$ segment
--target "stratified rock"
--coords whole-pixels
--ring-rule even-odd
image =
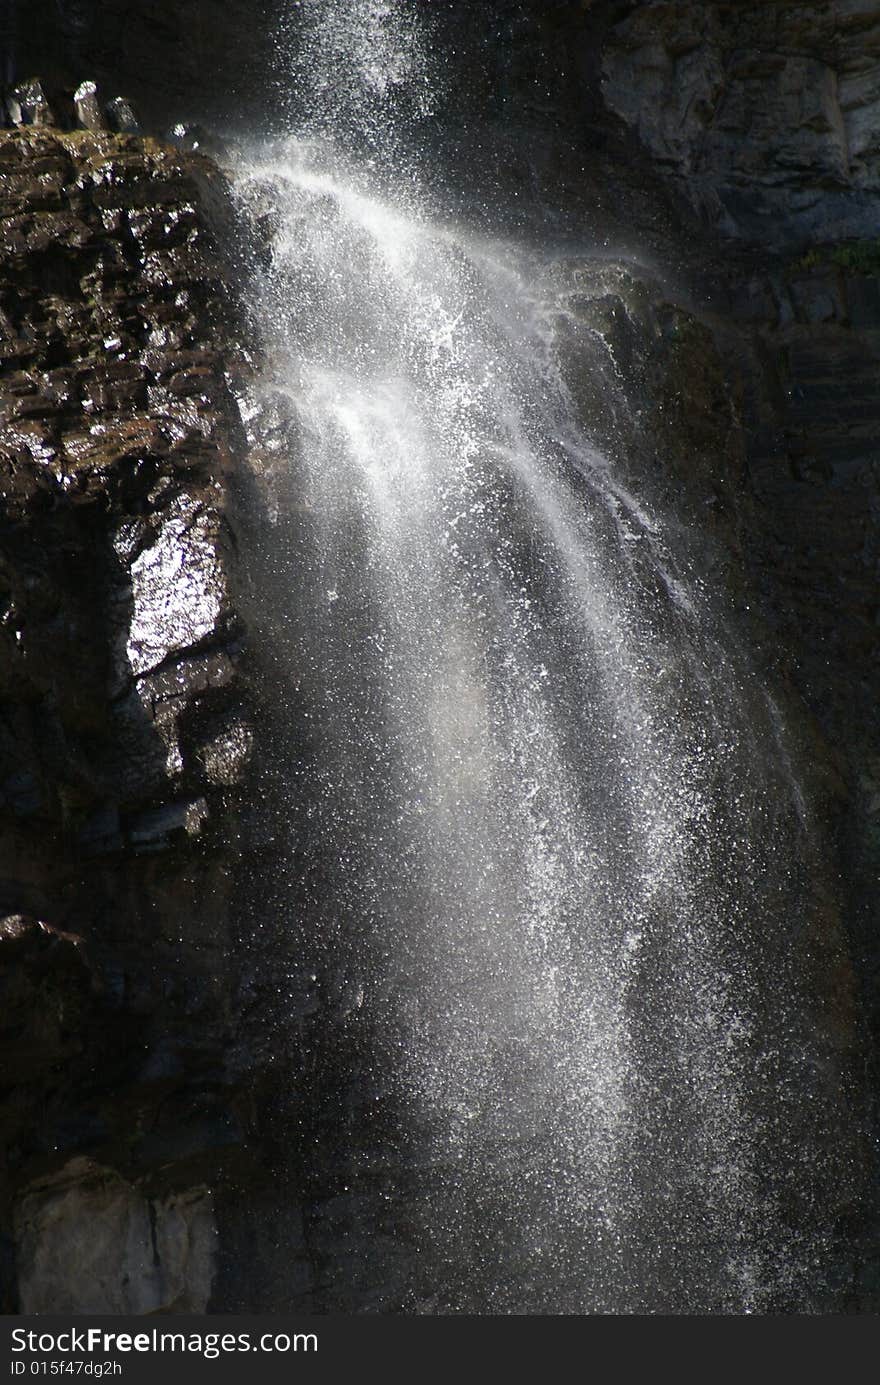
[[[210,1297],[216,1250],[216,1234],[211,1193],[201,1186],[154,1200],[112,1170],[81,1156],[70,1161],[60,1172],[31,1186],[17,1202],[14,1219],[21,1311],[26,1314],[95,1314],[204,1313]]]
[[[245,1122],[236,1115],[238,1085],[261,1081],[231,1023],[238,980],[230,963],[234,927],[230,868],[217,843],[233,833],[252,740],[243,689],[234,543],[227,514],[227,476],[246,445],[229,379],[236,365],[240,317],[226,250],[231,213],[224,181],[208,161],[132,135],[80,129],[69,133],[31,126],[0,132],[0,919],[0,1083],[4,1098],[0,1176],[0,1246],[10,1238],[9,1206],[17,1204],[18,1285],[0,1254],[0,1308],[6,1310],[203,1311],[209,1291],[209,1200],[180,1201],[179,1188],[220,1188],[229,1159],[244,1159]],[[235,747],[217,745],[226,726],[238,727]],[[65,1171],[38,1187],[34,1180],[61,1163]],[[131,1179],[151,1175],[149,1196]],[[149,1237],[153,1219],[159,1267]]]
[[[104,131],[108,129],[108,123],[97,96],[97,87],[94,81],[83,81],[76,90],[73,97],[77,123],[81,128],[93,131]]]
[[[0,482],[8,512],[23,521],[8,559],[11,588],[20,588],[22,562],[32,574],[20,593],[24,632],[10,649],[10,696],[27,698],[26,682],[11,673],[22,658],[59,707],[59,744],[76,745],[81,722],[104,725],[89,759],[63,773],[77,783],[83,846],[92,854],[114,849],[116,830],[98,826],[97,814],[137,810],[139,795],[179,797],[170,784],[189,761],[194,769],[203,762],[181,720],[193,726],[192,709],[202,696],[233,702],[235,623],[227,570],[231,549],[218,480],[234,447],[241,446],[240,425],[217,342],[230,313],[227,281],[200,207],[205,164],[194,167],[165,147],[92,132],[71,136],[32,130],[26,137],[0,136],[4,181],[0,197],[11,265],[5,301],[30,326],[27,351],[9,342],[5,370],[0,352]],[[62,812],[44,793],[56,774],[34,775],[46,749],[29,744],[29,731],[0,744],[0,800],[16,815]],[[45,286],[40,255],[63,243],[68,271],[64,292]],[[50,517],[39,508],[46,486],[57,500]],[[91,638],[103,640],[105,661],[87,652]],[[69,563],[89,574],[88,582],[62,571]],[[0,530],[0,578],[8,539]]]
[[[880,185],[880,141],[877,136],[880,109],[880,7],[871,0],[852,0],[844,5],[743,3],[735,5],[688,0],[673,4],[649,0],[626,6],[622,19],[607,31],[601,56],[603,94],[610,108],[636,130],[647,151],[682,182],[694,202],[724,233],[777,244],[877,234],[876,195]]]

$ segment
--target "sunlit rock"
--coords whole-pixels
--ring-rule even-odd
[[[171,654],[197,645],[213,634],[225,601],[225,583],[217,552],[217,519],[187,495],[181,495],[171,506],[160,527],[157,542],[143,551],[131,566],[133,609],[127,647],[131,671],[138,676],[161,665]]]
[[[73,97],[77,122],[81,128],[93,131],[105,131],[108,127],[107,122],[97,96],[97,87],[94,81],[83,81],[76,90]]]
[[[222,726],[201,748],[200,755],[209,782],[216,785],[230,786],[240,782],[253,749],[253,731],[239,719],[233,718]]]

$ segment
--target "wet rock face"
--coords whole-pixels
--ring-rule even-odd
[[[127,814],[189,772],[193,791],[201,782],[181,718],[194,709],[189,693],[223,702],[232,683],[238,633],[227,580],[231,541],[225,517],[222,480],[239,440],[237,416],[215,341],[229,327],[226,277],[202,220],[203,182],[217,177],[207,168],[186,167],[170,150],[125,137],[33,131],[0,135],[6,214],[0,227],[4,255],[0,462],[5,505],[5,691],[18,734],[11,736],[0,784],[28,772],[41,782],[33,791],[34,812],[70,831],[99,810]],[[35,699],[52,708],[50,741],[33,734]],[[211,677],[202,667],[207,653],[222,661]]]
[[[880,1083],[880,922],[876,886],[880,857],[880,725],[875,688],[880,677],[878,527],[880,267],[877,234],[880,199],[880,7],[875,0],[833,0],[829,3],[702,4],[610,1],[602,7],[601,89],[609,110],[623,120],[653,164],[700,211],[705,231],[690,256],[724,254],[711,299],[699,306],[724,360],[730,396],[736,401],[749,501],[742,546],[766,635],[819,728],[814,755],[837,802],[827,810],[840,850],[834,866],[841,880],[843,908],[870,1036],[865,1045],[874,1094]],[[868,1240],[865,1303],[876,1305],[876,1229],[864,1228],[859,1233]]]
[[[229,475],[244,446],[232,387],[242,365],[229,247],[233,241],[223,181],[212,164],[155,142],[99,130],[64,133],[33,124],[0,132],[0,848],[0,1070],[5,1098],[0,1139],[0,1264],[17,1264],[0,1287],[5,1310],[93,1312],[203,1311],[210,1298],[216,1255],[211,1189],[241,1176],[259,1069],[236,1022],[236,872],[243,857],[236,825],[254,743],[242,670],[243,627],[236,604],[235,540],[228,514]]]
[[[845,913],[864,1005],[871,1026],[875,1092],[880,1041],[880,904],[875,887],[880,863],[880,775],[880,721],[876,693],[880,671],[878,616],[880,609],[880,500],[876,460],[880,443],[880,277],[869,256],[852,255],[849,247],[825,247],[808,253],[770,256],[749,250],[730,279],[729,317],[714,322],[739,402],[754,516],[748,531],[746,553],[762,615],[789,665],[792,681],[821,728],[827,760],[839,779],[839,804],[834,819]]]

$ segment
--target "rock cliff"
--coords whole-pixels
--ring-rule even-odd
[[[880,165],[877,118],[880,113],[880,15],[871,0],[838,0],[832,3],[673,3],[654,2],[611,6],[602,59],[602,93],[610,109],[636,130],[643,145],[704,209],[721,232],[775,245],[875,234]]]
[[[232,387],[242,362],[230,257],[217,251],[230,232],[223,180],[211,164],[143,138],[27,127],[0,134],[0,213],[2,330],[0,592],[0,812],[0,954],[2,1079],[5,1101],[0,1217],[17,1244],[17,1288],[6,1280],[2,1303],[29,1311],[203,1310],[209,1301],[215,1255],[217,1170],[242,1150],[257,1074],[250,1063],[243,1089],[240,1029],[232,1030],[236,975],[230,884],[243,848],[239,809],[253,734],[241,685],[242,629],[235,602],[235,540],[228,518],[227,473],[243,447]],[[60,1284],[73,1257],[83,1271]]]

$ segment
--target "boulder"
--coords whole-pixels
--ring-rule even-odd
[[[69,1161],[61,1171],[31,1185],[18,1200],[14,1215],[14,1235],[19,1281],[20,1309],[23,1314],[98,1314],[205,1313],[214,1276],[216,1233],[211,1192],[201,1186],[155,1199],[111,1169],[82,1156]]]

